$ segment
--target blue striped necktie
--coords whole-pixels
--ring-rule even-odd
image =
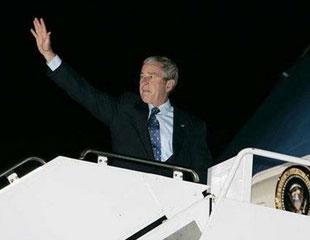
[[[149,118],[148,121],[148,128],[154,156],[155,160],[157,160],[161,161],[161,150],[160,131],[160,127],[159,122],[156,117],[155,115],[161,111],[156,107],[155,107],[151,109],[151,113]]]

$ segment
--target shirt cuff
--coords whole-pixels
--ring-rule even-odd
[[[62,61],[58,55],[56,55],[53,59],[46,63],[51,70],[53,71],[55,70],[61,65]]]

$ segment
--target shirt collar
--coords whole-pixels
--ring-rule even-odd
[[[171,111],[172,110],[172,106],[169,99],[166,102],[159,106],[158,107],[160,111],[158,114],[164,114]],[[149,110],[150,113],[151,111],[151,110],[154,106],[152,104],[148,104]]]

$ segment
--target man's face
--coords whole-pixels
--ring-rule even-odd
[[[140,95],[143,101],[147,103],[151,104],[155,106],[158,106],[166,102],[169,93],[172,89],[174,85],[174,80],[170,80],[166,81],[164,78],[164,73],[161,67],[161,63],[147,63],[142,66],[140,77],[140,83],[139,87]]]

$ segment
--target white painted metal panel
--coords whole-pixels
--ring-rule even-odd
[[[242,202],[235,201],[230,199],[226,199],[219,203],[216,213],[211,218],[208,226],[206,230],[202,235],[201,240],[217,240],[221,239],[238,240],[250,240],[275,239],[288,240],[292,239],[297,240],[301,240],[308,239],[310,223],[309,216],[300,215],[284,211]]]
[[[52,239],[125,239],[164,215],[172,215],[184,209],[198,200],[203,198],[202,191],[206,190],[206,186],[155,175],[91,163],[63,157],[58,157],[8,186],[0,191],[0,227],[1,239],[43,239],[47,240]]]

